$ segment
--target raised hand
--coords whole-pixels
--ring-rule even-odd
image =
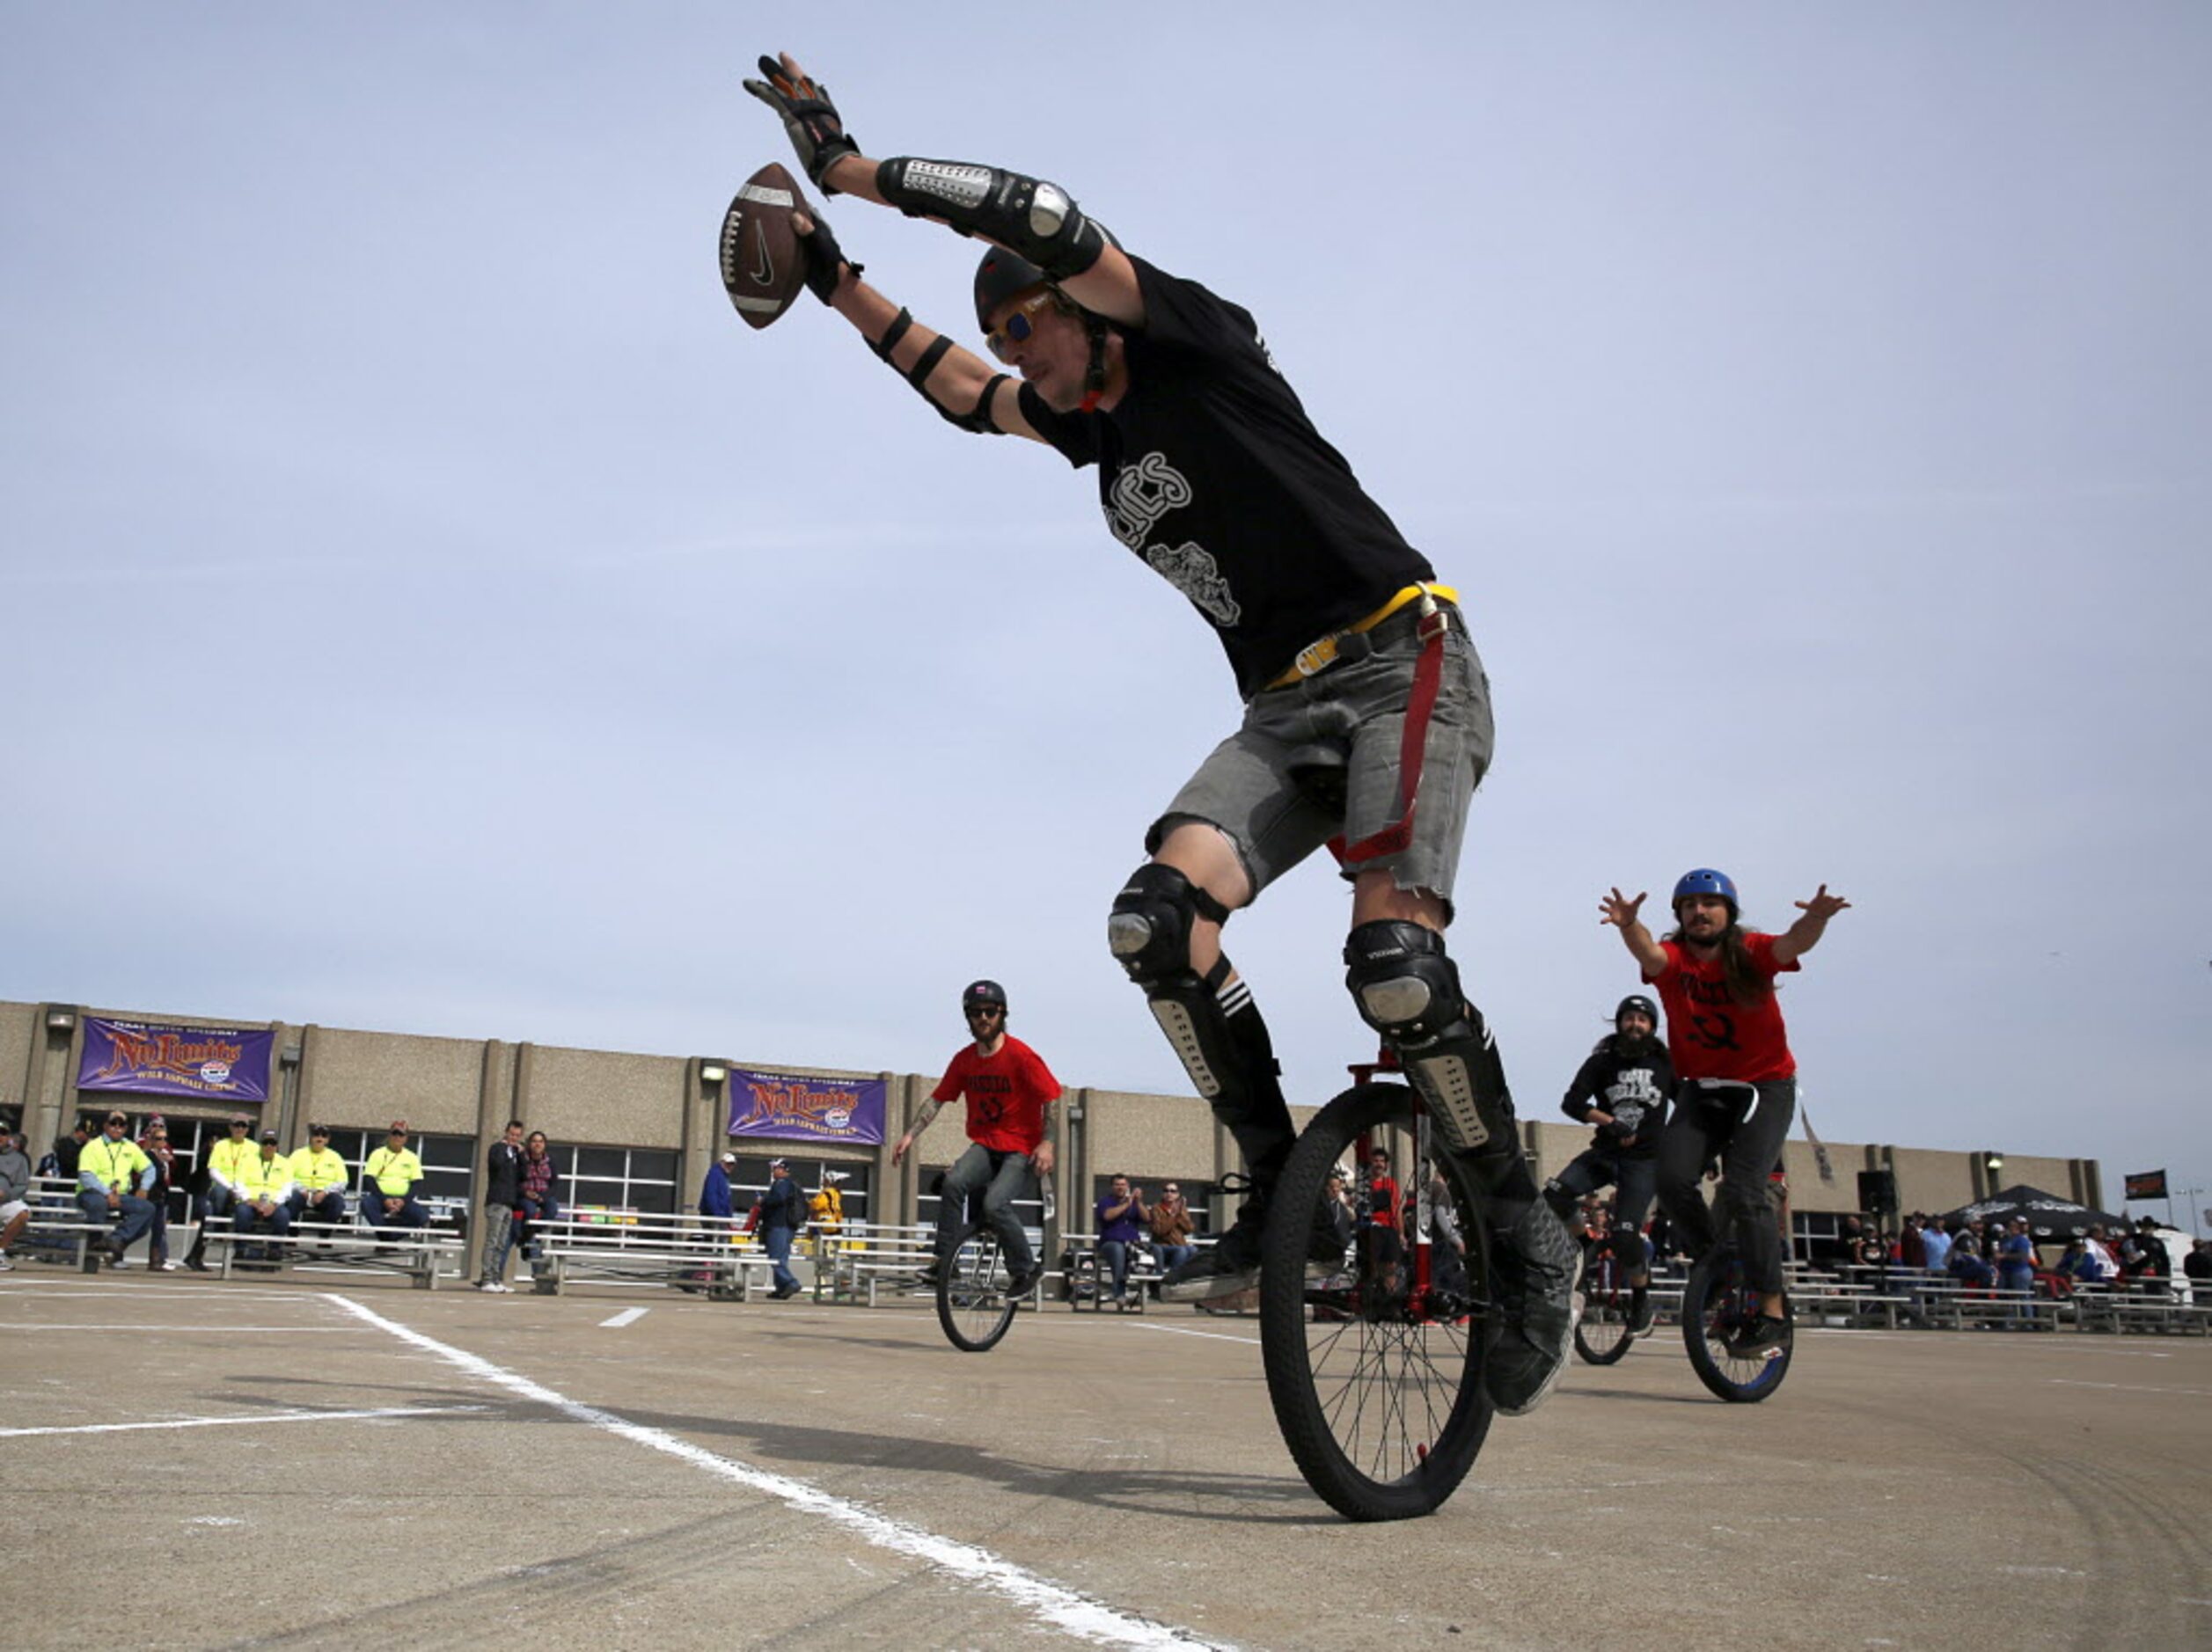
[[[1612,925],[1625,931],[1637,923],[1640,908],[1648,895],[1648,891],[1641,892],[1631,899],[1623,895],[1615,886],[1606,897],[1601,897],[1599,906],[1601,925]]]
[[[1811,900],[1793,903],[1796,906],[1818,922],[1824,923],[1842,910],[1849,909],[1850,903],[1842,896],[1830,895],[1824,882]]]
[[[764,55],[758,61],[764,80],[745,79],[744,90],[770,106],[781,119],[802,166],[809,178],[827,194],[840,193],[827,180],[827,173],[839,159],[860,153],[824,86],[809,77],[787,53],[775,59]]]

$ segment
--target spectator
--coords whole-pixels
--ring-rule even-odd
[[[258,1152],[242,1169],[237,1186],[238,1197],[233,1211],[233,1228],[240,1239],[257,1233],[266,1234],[274,1241],[289,1238],[292,1218],[293,1182],[289,1158],[278,1151],[279,1132],[268,1128],[260,1133]],[[284,1246],[274,1244],[241,1254],[273,1262],[282,1258]]]
[[[139,1145],[154,1165],[155,1175],[146,1195],[155,1210],[149,1231],[149,1268],[157,1271],[178,1271],[181,1264],[171,1259],[168,1242],[169,1197],[173,1183],[174,1156],[171,1148],[167,1124],[160,1114],[150,1115]]]
[[[1385,1295],[1395,1291],[1403,1250],[1399,1228],[1399,1190],[1392,1174],[1390,1155],[1379,1146],[1369,1153],[1366,1195],[1367,1220],[1359,1238],[1363,1256],[1373,1271]]]
[[[1452,1190],[1434,1162],[1429,1161],[1426,1185],[1431,1213],[1432,1280],[1437,1289],[1455,1295],[1464,1294],[1467,1283],[1464,1260],[1466,1247]],[[1638,1232],[1635,1242],[1639,1248],[1644,1242]],[[1648,1268],[1648,1256],[1637,1259]]]
[[[824,1259],[838,1248],[837,1240],[843,1229],[843,1209],[841,1186],[848,1178],[849,1172],[824,1170],[821,1185],[809,1200],[810,1224],[817,1269],[825,1265]]]
[[[771,1161],[771,1181],[761,1202],[758,1230],[772,1261],[775,1283],[771,1298],[784,1301],[799,1294],[801,1286],[787,1265],[795,1233],[804,1224],[806,1205],[802,1193],[790,1179],[787,1159],[778,1158]]]
[[[1358,1220],[1357,1210],[1349,1191],[1349,1175],[1342,1167],[1331,1169],[1328,1178],[1326,1213],[1331,1225],[1336,1231],[1340,1248],[1350,1249],[1356,1233]]]
[[[2183,1263],[2184,1273],[2190,1284],[2192,1305],[2204,1306],[2208,1296],[2212,1296],[2212,1240],[2196,1239]]]
[[[1192,1240],[1196,1221],[1180,1189],[1179,1183],[1172,1182],[1164,1185],[1161,1199],[1151,1206],[1147,1224],[1156,1265],[1163,1275],[1194,1256],[1197,1249]]]
[[[1931,1274],[1946,1274],[1948,1257],[1952,1243],[1944,1217],[1934,1217],[1928,1220],[1922,1235],[1925,1269]]]
[[[1889,1244],[1875,1226],[1868,1225],[1862,1228],[1850,1260],[1854,1265],[1870,1276],[1880,1291],[1886,1295],[1888,1290],[1888,1269],[1892,1259]]]
[[[7,1249],[20,1237],[30,1218],[29,1194],[33,1171],[25,1147],[26,1139],[20,1132],[9,1131],[0,1136],[0,1273],[12,1269]]]
[[[1926,1219],[1922,1213],[1915,1212],[1907,1217],[1897,1243],[1896,1260],[1901,1268],[1913,1272],[1923,1270],[1927,1265],[1923,1237]]]
[[[350,1176],[342,1157],[329,1145],[331,1129],[322,1123],[309,1124],[309,1144],[292,1154],[288,1164],[294,1185],[290,1201],[294,1221],[307,1220],[341,1225],[348,1220],[345,1189]]]
[[[1978,1288],[1988,1288],[1995,1283],[1994,1270],[1981,1254],[1979,1232],[1983,1224],[1977,1217],[1954,1238],[1946,1264],[1947,1272],[1963,1284]]]
[[[520,1201],[515,1210],[516,1229],[512,1240],[531,1261],[535,1275],[542,1260],[542,1236],[533,1231],[537,1226],[558,1221],[560,1209],[556,1191],[561,1179],[550,1154],[548,1140],[542,1131],[531,1131],[525,1140],[521,1167]]]
[[[697,1208],[701,1216],[728,1219],[735,1215],[735,1202],[730,1173],[738,1162],[736,1153],[725,1151],[708,1170],[704,1180]]]
[[[2006,1232],[1997,1246],[1998,1283],[2007,1291],[2032,1294],[2038,1254],[2026,1217],[2015,1216],[2007,1225]]]
[[[2107,1243],[2107,1230],[2100,1224],[2092,1224],[2084,1245],[2093,1270],[2093,1283],[2106,1283],[2116,1278],[2119,1273],[2119,1262]]]
[[[102,1134],[84,1144],[79,1158],[77,1203],[86,1217],[97,1225],[117,1220],[119,1225],[102,1243],[112,1267],[123,1268],[126,1248],[151,1226],[153,1205],[141,1195],[153,1180],[153,1162],[127,1135],[128,1117],[119,1112],[108,1114]]]
[[[389,1130],[386,1144],[371,1152],[363,1166],[359,1206],[361,1217],[372,1227],[420,1229],[428,1226],[428,1212],[414,1195],[414,1190],[425,1173],[419,1156],[407,1145],[410,1131],[405,1121],[395,1121]]]
[[[484,1217],[478,1290],[490,1293],[508,1293],[512,1289],[504,1283],[512,1243],[516,1212],[521,1200],[524,1153],[524,1125],[511,1119],[504,1127],[502,1139],[488,1149],[482,1204]]]
[[[1127,1309],[1128,1255],[1132,1246],[1140,1242],[1150,1212],[1143,1199],[1141,1189],[1133,1189],[1127,1175],[1117,1174],[1111,1180],[1109,1193],[1095,1203],[1096,1247],[1100,1261],[1104,1265],[1110,1284],[1111,1300],[1117,1310]]]
[[[39,1174],[57,1176],[72,1184],[76,1183],[80,1173],[81,1151],[99,1132],[91,1120],[80,1117],[67,1135],[57,1137],[54,1148],[41,1165]]]
[[[229,1119],[227,1137],[209,1149],[200,1168],[194,1211],[198,1225],[194,1244],[186,1259],[186,1267],[194,1271],[205,1271],[205,1238],[214,1219],[230,1217],[237,1202],[236,1185],[246,1165],[256,1154],[250,1135],[253,1121],[240,1113]]]
[[[2164,1244],[2157,1232],[2156,1218],[2146,1215],[2139,1219],[2135,1231],[2124,1236],[2121,1242],[2121,1271],[2130,1287],[2137,1291],[2164,1295],[2171,1292],[2172,1262]]]

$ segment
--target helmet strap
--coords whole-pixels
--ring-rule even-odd
[[[1109,329],[1103,318],[1086,310],[1082,313],[1089,349],[1088,359],[1084,382],[1084,392],[1079,410],[1087,413],[1095,411],[1106,386],[1106,346]]]

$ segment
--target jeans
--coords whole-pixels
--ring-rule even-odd
[[[764,1227],[762,1231],[763,1243],[773,1262],[773,1272],[777,1290],[786,1294],[794,1294],[800,1289],[799,1283],[787,1266],[795,1231],[788,1226],[778,1224]]]
[[[1131,1242],[1118,1239],[1099,1239],[1096,1246],[1099,1256],[1109,1270],[1113,1295],[1117,1300],[1126,1295]]]
[[[937,1246],[941,1262],[949,1262],[959,1231],[965,1223],[971,1195],[982,1191],[982,1221],[999,1236],[1007,1266],[1013,1274],[1025,1273],[1035,1264],[1025,1230],[1012,1208],[1014,1200],[1026,1188],[1031,1165],[1027,1154],[971,1144],[943,1175],[939,1202]]]
[[[289,1202],[293,1220],[309,1220],[343,1225],[348,1220],[346,1198],[342,1188],[333,1188],[317,1192],[296,1188]]]
[[[264,1217],[249,1202],[242,1199],[236,1205],[233,1218],[234,1232],[242,1237],[260,1231],[277,1239],[289,1235],[292,1219],[292,1210],[289,1202],[275,1202],[270,1214]]]
[[[363,1222],[373,1227],[424,1228],[428,1226],[429,1220],[427,1210],[410,1195],[406,1196],[400,1210],[396,1213],[387,1213],[385,1208],[385,1195],[377,1189],[372,1188],[361,1194],[358,1201],[360,1215]]]
[[[488,1204],[484,1207],[485,1224],[479,1283],[491,1283],[503,1281],[513,1241],[515,1211],[512,1206],[502,1204]]]
[[[120,1224],[106,1240],[119,1251],[132,1244],[152,1225],[156,1207],[149,1201],[126,1192],[120,1200]],[[77,1196],[77,1205],[89,1220],[102,1225],[116,1217],[105,1194],[81,1190]]]
[[[1194,1245],[1155,1243],[1152,1247],[1160,1269],[1164,1274],[1189,1261],[1196,1255],[1197,1248]]]

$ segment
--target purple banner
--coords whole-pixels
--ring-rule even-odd
[[[259,1102],[267,1100],[274,1035],[268,1029],[193,1027],[86,1017],[77,1086],[82,1091],[115,1091],[218,1101]]]
[[[730,1103],[729,1134],[739,1137],[858,1144],[881,1144],[884,1140],[887,1085],[883,1081],[830,1079],[732,1069],[729,1079]]]

